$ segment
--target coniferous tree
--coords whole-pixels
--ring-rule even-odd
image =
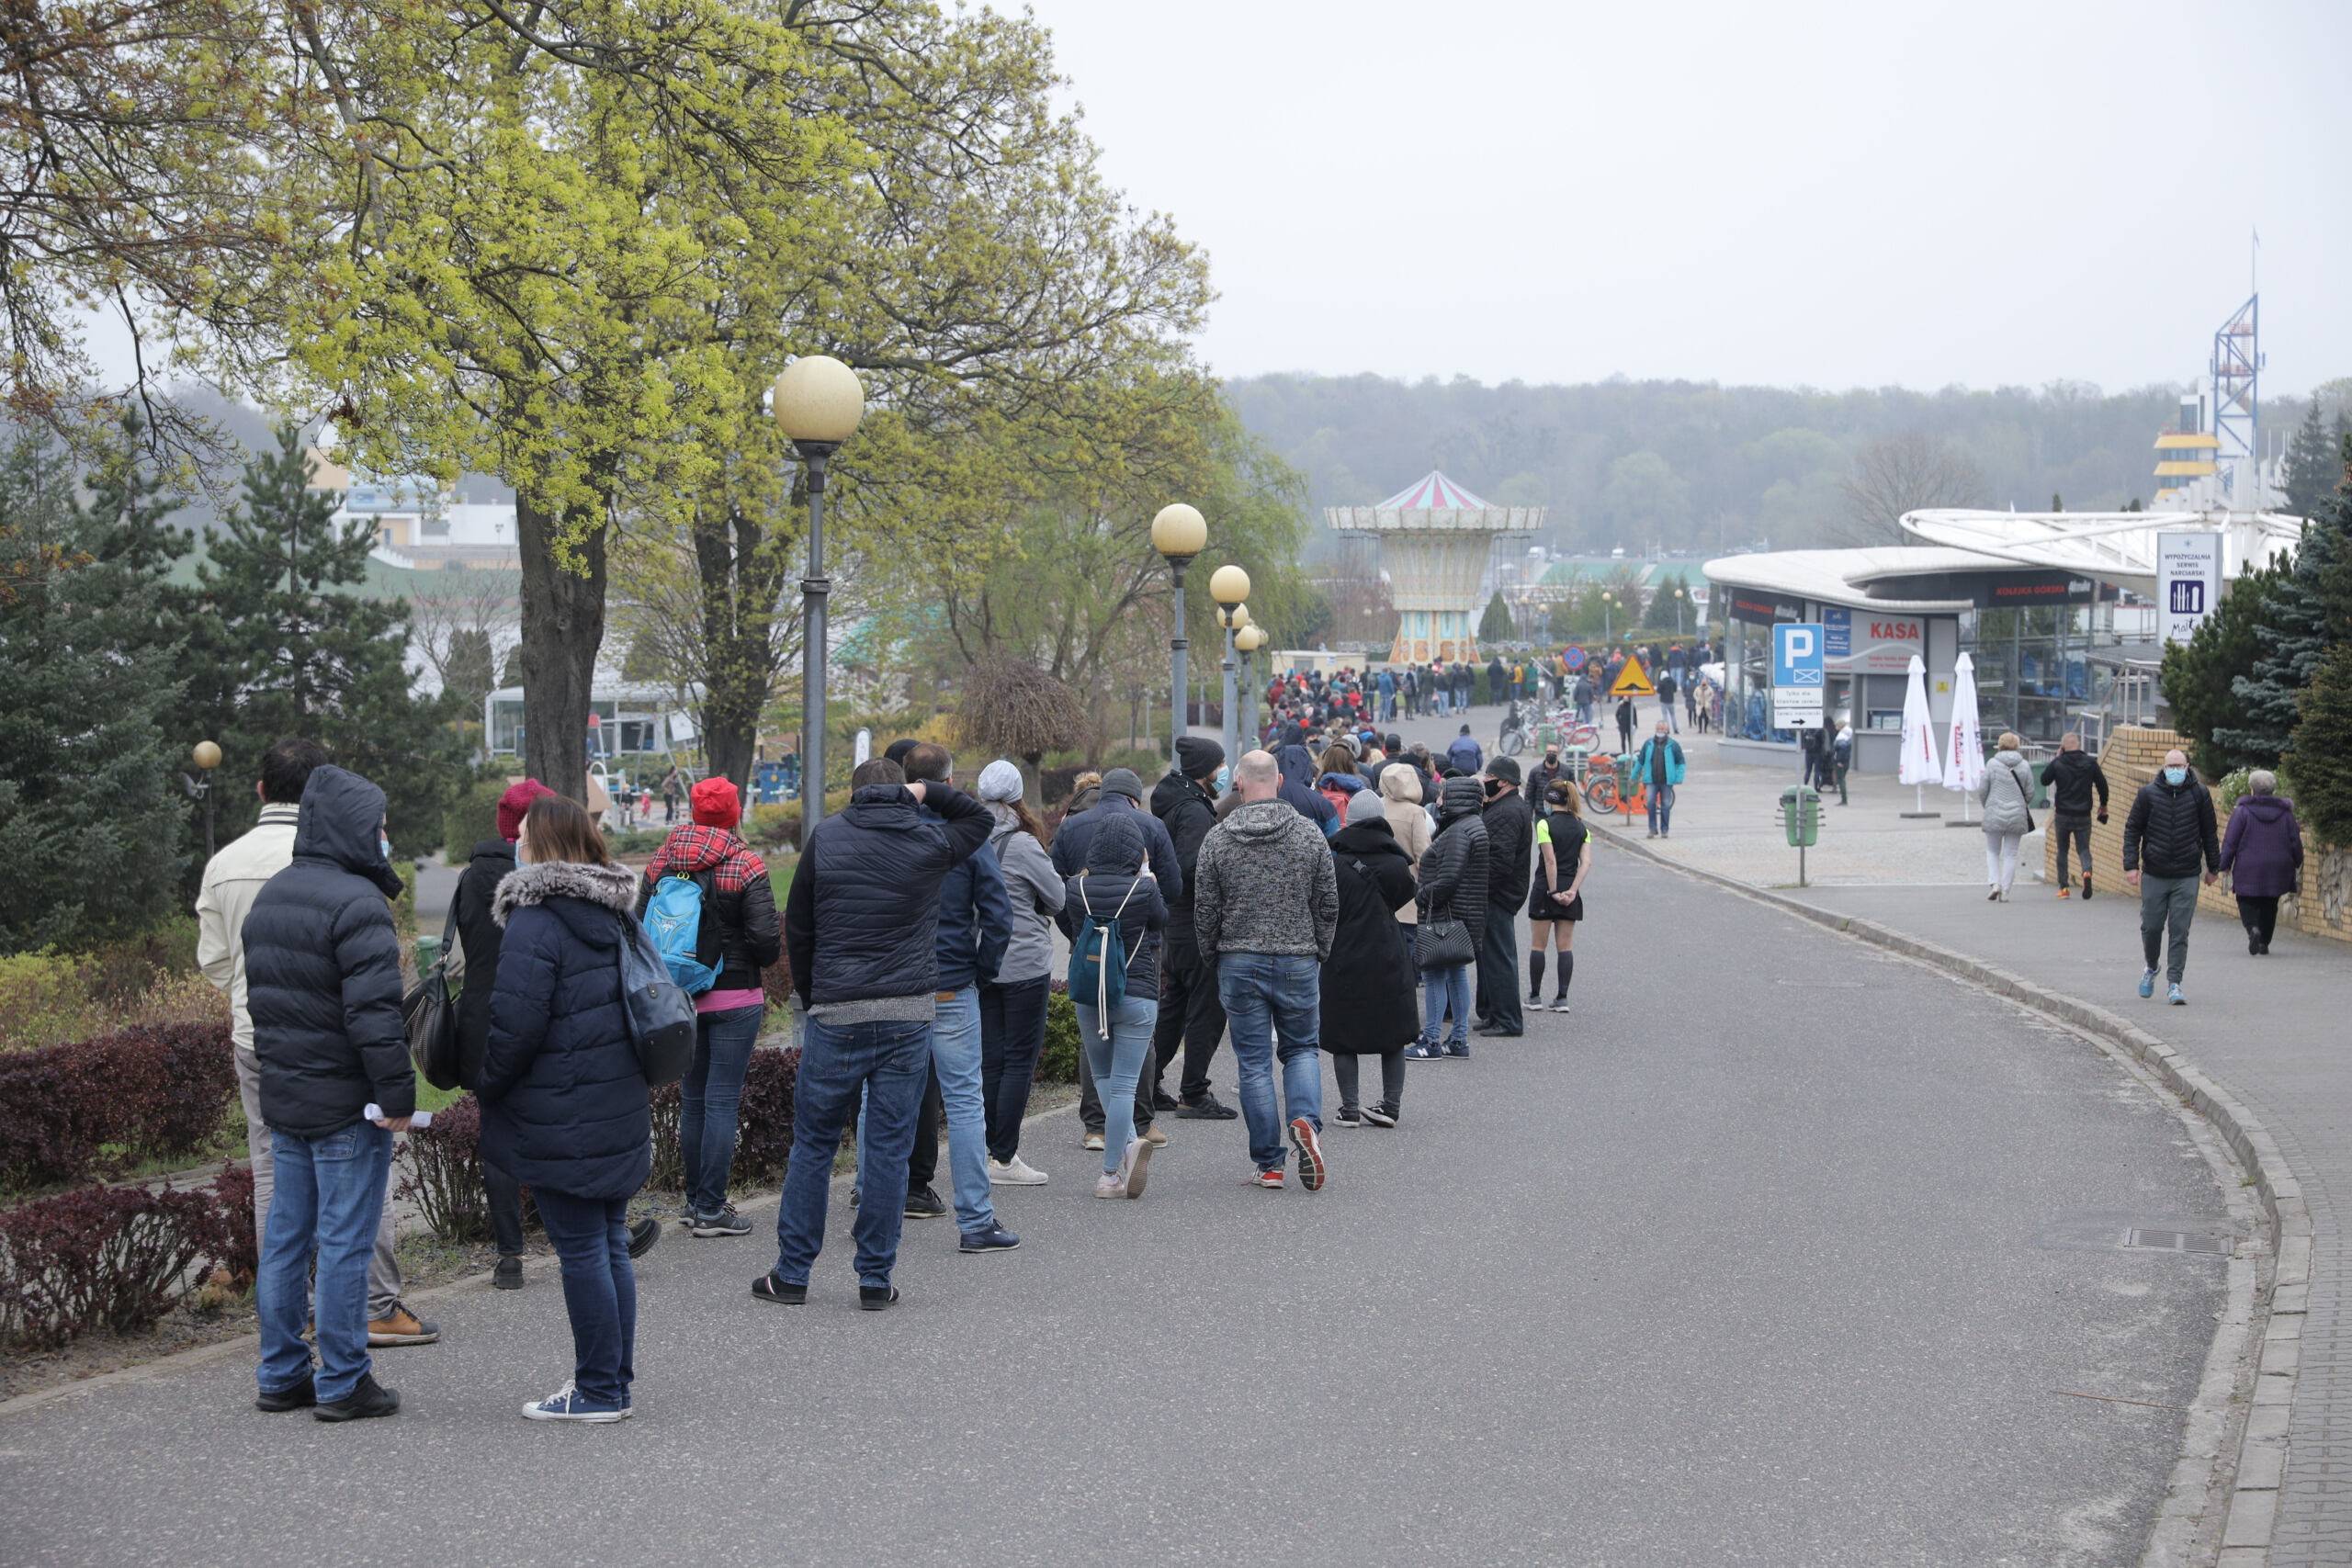
[[[2344,478],[2345,456],[2322,426],[2318,400],[2315,397],[2290,443],[2283,465],[2283,507],[2290,514],[2308,519],[2313,515]]]
[[[2290,748],[2301,693],[2312,682],[2325,649],[2331,597],[2340,598],[2346,573],[2346,493],[2339,490],[2330,503],[2307,519],[2292,569],[2271,590],[2257,636],[2260,649],[2248,673],[2235,677],[2231,687],[2240,707],[2235,723],[2215,729],[2214,744],[2267,766],[2274,764]]]
[[[2301,815],[2321,841],[2336,845],[2352,845],[2352,639],[2335,643],[2321,662],[2311,688],[2302,694],[2291,760],[2293,783]]]
[[[1497,593],[1491,597],[1477,626],[1477,639],[1480,644],[1494,647],[1511,641],[1515,637],[1515,626],[1509,607],[1500,594]]]
[[[497,686],[493,649],[488,630],[476,627],[459,627],[451,633],[445,678],[445,688],[461,707],[460,718],[479,721],[488,694]]]
[[[2216,732],[2230,728],[2241,709],[2233,683],[2253,666],[2262,649],[2260,629],[2269,611],[2269,600],[2289,570],[2281,564],[2251,571],[2232,582],[2215,611],[2203,621],[2188,642],[2165,648],[2160,679],[2176,729],[2192,739],[2195,763],[2208,777],[2219,777],[2239,767],[2273,764],[2277,756],[2240,751],[2218,740]]]

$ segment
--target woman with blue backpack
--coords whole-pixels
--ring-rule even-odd
[[[645,871],[637,908],[655,950],[695,1006],[697,1038],[693,1063],[681,1083],[680,1134],[691,1235],[699,1237],[741,1236],[752,1228],[727,1200],[743,1082],[763,1019],[766,1002],[762,972],[781,957],[781,934],[772,884],[764,862],[737,833],[741,801],[731,780],[714,776],[695,784],[689,793],[692,822],[672,830]]]
[[[1094,1190],[1101,1199],[1140,1198],[1152,1145],[1135,1133],[1133,1096],[1152,1043],[1157,1019],[1161,932],[1169,917],[1166,901],[1149,865],[1143,832],[1132,813],[1114,811],[1104,816],[1087,845],[1085,867],[1066,882],[1064,911],[1073,933],[1067,983],[1080,1025],[1080,1044],[1100,1091],[1105,1117],[1104,1170]]]

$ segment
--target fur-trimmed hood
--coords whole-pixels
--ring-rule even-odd
[[[624,866],[560,862],[524,863],[498,883],[492,902],[492,919],[502,928],[506,926],[515,909],[546,903],[552,898],[571,898],[608,908],[626,917],[632,913],[638,885],[637,875]]]

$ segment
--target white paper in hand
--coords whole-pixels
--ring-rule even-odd
[[[430,1126],[433,1113],[427,1111],[418,1111],[411,1114],[410,1126],[411,1131],[424,1129]],[[372,1122],[384,1118],[384,1113],[379,1104],[371,1102],[363,1108],[363,1116]]]

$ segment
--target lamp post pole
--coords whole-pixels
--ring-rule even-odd
[[[823,554],[823,497],[830,457],[853,434],[863,415],[864,389],[854,372],[840,361],[823,355],[797,358],[775,381],[772,397],[774,418],[805,466],[809,510],[808,565],[801,585],[804,597],[802,758],[800,844],[805,852],[823,815],[825,796],[826,668],[828,654],[827,609],[830,592]]]
[[[1217,614],[1224,642],[1222,665],[1223,685],[1223,708],[1220,733],[1228,760],[1234,755],[1236,727],[1236,687],[1235,635],[1249,623],[1245,604],[1250,586],[1249,575],[1240,566],[1229,563],[1216,570],[1211,580],[1211,593],[1218,607]]]
[[[1160,509],[1150,525],[1151,544],[1170,564],[1174,592],[1173,622],[1170,648],[1171,726],[1169,753],[1171,768],[1177,764],[1176,743],[1186,733],[1188,711],[1188,642],[1185,625],[1184,580],[1187,567],[1206,545],[1206,525],[1199,512],[1188,504],[1175,502]]]
[[[1611,617],[1611,610],[1613,601],[1611,593],[1604,592],[1602,598],[1604,613],[1604,645],[1613,638]]]
[[[1224,655],[1222,662],[1223,695],[1221,720],[1221,738],[1224,750],[1229,760],[1235,753],[1238,715],[1235,707],[1238,700],[1235,638],[1237,628],[1229,625],[1229,615],[1223,633]]]

